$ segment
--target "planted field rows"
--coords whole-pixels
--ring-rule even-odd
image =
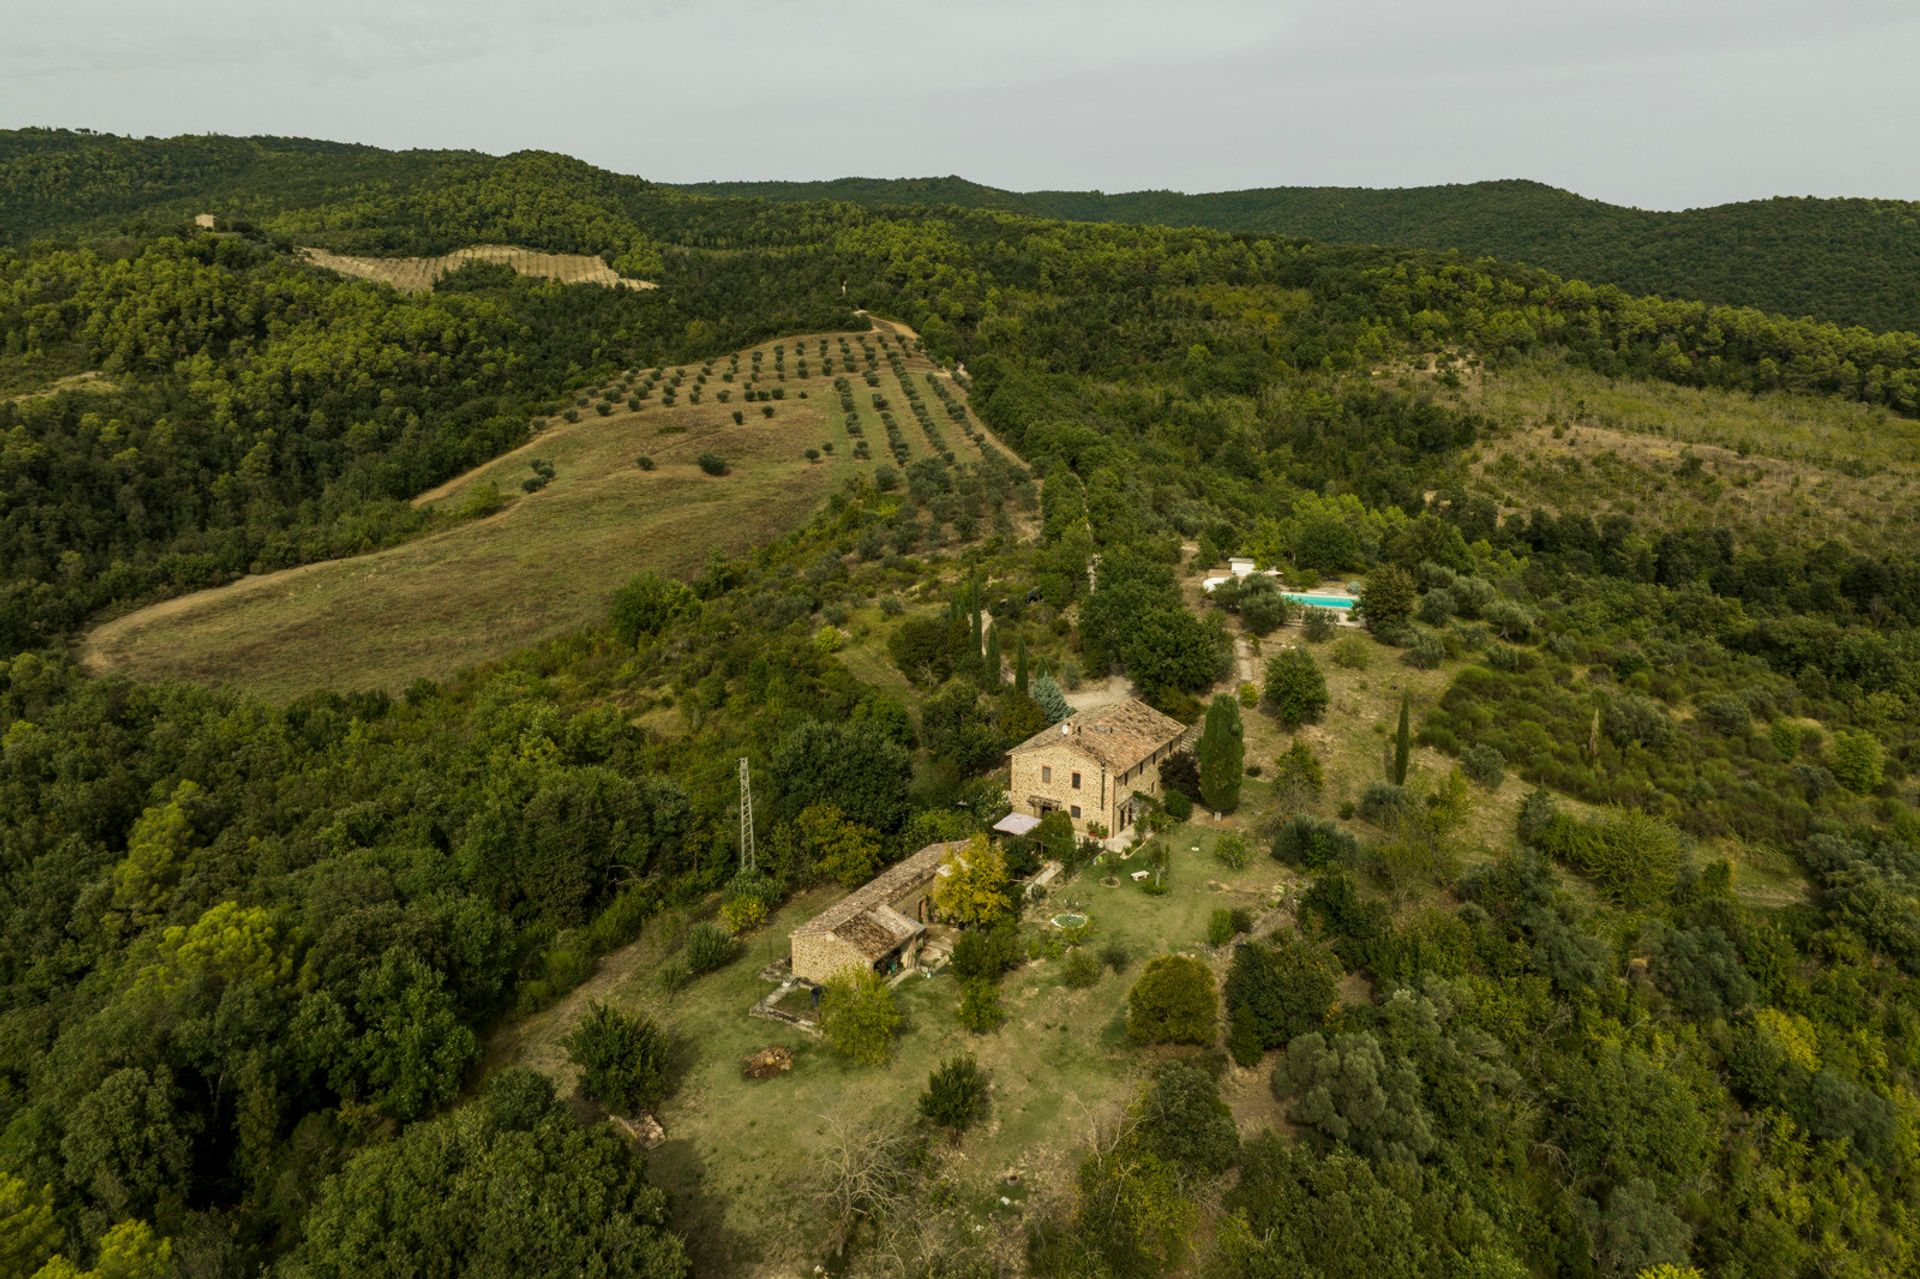
[[[739,554],[800,526],[847,477],[897,463],[874,393],[894,404],[910,402],[901,378],[920,379],[921,396],[933,364],[896,334],[811,334],[694,365],[631,372],[575,395],[561,413],[537,423],[531,442],[415,499],[436,513],[434,529],[419,538],[369,554],[258,576],[149,607],[101,626],[85,639],[81,655],[91,669],[240,686],[283,699],[316,688],[401,690],[418,678],[438,678],[601,619],[613,590],[643,569],[690,579],[714,556]],[[972,438],[955,428],[943,434],[958,465],[1010,466],[998,448],[985,460]],[[908,463],[930,455],[918,426],[900,433]],[[834,387],[838,378],[859,389],[850,412]]]

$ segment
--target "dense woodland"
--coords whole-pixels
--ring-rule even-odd
[[[1533,264],[1566,276],[1616,285],[1631,292],[1709,301],[1880,329],[1920,329],[1920,207],[1910,201],[1784,197],[1668,213],[1615,206],[1531,181],[1511,180],[1399,189],[1286,187],[1191,195],[1175,192],[1008,192],[958,179],[708,183],[682,188],[699,193],[798,201],[838,200],[876,208],[918,205],[988,208],[1070,220],[1205,227],[1234,232],[1451,250]]]
[[[1920,569],[1875,547],[1504,511],[1462,464],[1486,425],[1376,368],[1438,356],[1492,369],[1543,350],[1611,376],[1920,409],[1920,337],[1646,297],[1495,262],[1216,231],[1051,222],[998,212],[694,198],[553,157],[402,156],[317,143],[7,135],[0,178],[0,1268],[7,1274],[688,1273],[645,1158],[603,1126],[584,1127],[524,1070],[480,1074],[483,1038],[572,987],[650,920],[723,903],[736,923],[815,883],[858,883],[884,862],[1005,812],[995,762],[1008,745],[1065,714],[1056,677],[1124,671],[1161,707],[1191,721],[1224,669],[1219,609],[1195,614],[1175,578],[1243,548],[1295,574],[1363,581],[1370,635],[1306,645],[1245,713],[1310,724],[1325,711],[1321,666],[1352,643],[1463,671],[1427,713],[1403,719],[1399,762],[1337,824],[1304,744],[1278,762],[1218,749],[1242,713],[1225,697],[1169,807],[1231,808],[1243,761],[1280,778],[1284,818],[1251,843],[1308,878],[1298,925],[1244,939],[1224,986],[1225,1051],[1179,964],[1148,964],[1131,1016],[1193,1044],[1145,1075],[1140,1101],[1094,1140],[1064,1201],[1019,1242],[1030,1274],[1634,1276],[1663,1263],[1718,1276],[1896,1275],[1912,1272],[1920,1211]],[[395,697],[319,690],[286,707],[236,694],[85,677],[65,654],[98,612],[257,568],[359,550],[419,531],[404,498],[519,441],[531,418],[605,372],[851,322],[850,305],[897,317],[965,365],[975,409],[1025,462],[986,483],[929,468],[854,483],[807,527],[689,583],[634,582],[607,625]],[[287,247],[437,252],[475,240],[599,253],[663,286],[656,295],[459,273],[430,295],[349,282],[291,260]],[[855,1202],[834,1245],[857,1265],[926,1275],[993,1274],[1004,1262],[969,1236],[896,1248],[903,1231],[936,1228],[926,1137],[877,1140],[888,1190]],[[1240,1140],[1213,1093],[1228,1058],[1269,1072],[1296,1131]],[[849,609],[905,614],[889,653],[911,698],[864,683],[833,650]],[[761,875],[734,877],[733,760],[765,766]],[[1479,787],[1506,770],[1536,787],[1509,831],[1469,837]],[[1780,903],[1748,898],[1719,840],[1737,839],[1805,888]],[[994,1031],[992,942],[967,958],[972,1018]],[[724,931],[690,932],[679,981],[733,957]],[[1407,738],[1459,761],[1442,777],[1409,776]],[[245,227],[207,236],[182,222],[202,206]],[[1031,541],[1005,519],[1040,480]],[[676,708],[685,731],[636,727],[652,706]],[[1288,607],[1248,597],[1221,601],[1246,620]]]

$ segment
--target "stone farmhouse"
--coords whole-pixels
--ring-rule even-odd
[[[881,872],[877,876],[790,933],[791,971],[794,977],[820,984],[846,969],[866,967],[882,972],[914,967],[933,912],[931,889],[950,853],[965,846],[965,840],[931,844]]]
[[[1009,796],[1015,812],[1039,817],[1056,810],[1066,811],[1077,833],[1085,834],[1090,825],[1098,824],[1110,835],[1118,834],[1136,818],[1135,794],[1157,797],[1161,791],[1158,764],[1179,747],[1187,727],[1135,698],[1081,711],[1031,737],[1011,750]]]

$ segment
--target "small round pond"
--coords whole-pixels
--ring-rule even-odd
[[[1070,929],[1084,927],[1089,921],[1085,914],[1076,912],[1064,912],[1053,916],[1050,922],[1053,926],[1064,929]]]

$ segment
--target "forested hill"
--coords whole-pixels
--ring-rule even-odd
[[[891,180],[848,178],[833,181],[708,183],[681,188],[696,193],[756,197],[782,201],[832,199],[870,206],[929,204],[1001,209],[1070,220],[1197,226],[1229,231],[1455,250],[1528,262],[1564,275],[1618,285],[1631,291],[1761,308],[1883,330],[1920,328],[1920,205],[1907,201],[1784,197],[1675,212],[1650,211],[1613,205],[1532,181],[1509,180],[1410,188],[1275,187],[1216,193],[1063,191],[1011,192],[951,177]]]
[[[1058,1279],[1903,1277],[1920,1264],[1920,531],[1920,337],[1630,293],[1487,257],[1155,225],[1054,221],[1005,210],[713,198],[624,177],[554,154],[394,153],[297,141],[0,135],[0,710],[0,1279],[272,1279],[523,1274],[658,1279],[776,1273]],[[103,611],[418,535],[436,518],[406,500],[562,421],[511,501],[558,500],[588,459],[559,449],[680,388],[804,468],[865,420],[890,450],[800,526],[688,575],[613,582],[606,623],[385,695],[353,672],[284,706],[232,691],[86,675],[68,642]],[[1023,843],[966,845],[951,861],[952,972],[892,989],[861,969],[822,998],[823,1038],[747,1016],[790,929],[907,854],[989,830],[1010,810],[1004,752],[1070,713],[1066,691],[1120,677],[1168,714],[1205,727],[1135,816],[1127,874],[1056,812]],[[412,293],[326,271],[290,248],[422,254],[480,241],[600,255],[657,290],[575,287],[477,263]],[[1359,583],[1360,627],[1294,605],[1262,575],[1196,602],[1195,579],[1238,548],[1304,585]],[[757,492],[718,455],[681,466],[692,492]],[[671,1135],[647,1155],[598,1117],[646,1112]],[[973,423],[1011,458],[995,481],[958,457]],[[606,481],[656,472],[654,454],[612,436]],[[751,757],[755,861],[740,872],[740,759]],[[1067,870],[1026,918],[1019,880],[1047,859]],[[794,1070],[742,1079],[743,1057],[788,1046]],[[452,607],[439,624],[481,631],[498,615]]]

